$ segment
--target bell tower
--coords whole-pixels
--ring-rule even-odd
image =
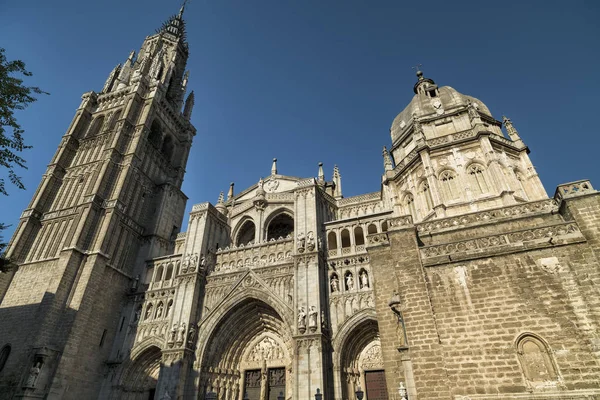
[[[10,344],[11,350],[0,377],[0,398],[53,398],[76,399],[97,397],[113,340],[123,326],[126,317],[121,310],[129,290],[144,280],[144,260],[171,253],[181,225],[187,198],[181,191],[188,155],[196,132],[190,121],[194,100],[193,91],[185,98],[189,76],[185,69],[189,54],[182,8],[178,14],[168,19],[153,35],[146,37],[139,52],[132,51],[124,62],[113,68],[100,92],[86,92],[47,169],[9,244],[7,255],[15,267],[0,277],[0,345]]]

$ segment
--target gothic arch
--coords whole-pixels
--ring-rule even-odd
[[[488,173],[487,168],[485,163],[475,160],[465,166],[465,171],[470,188],[473,195],[478,196],[489,193],[491,189],[490,183],[490,179]]]
[[[523,374],[528,384],[533,387],[544,386],[550,382],[554,382],[558,380],[558,370],[549,345],[542,337],[530,332],[524,332],[517,337],[515,343],[517,355]]]
[[[333,357],[334,379],[336,398],[354,398],[354,393],[358,386],[365,387],[364,374],[365,370],[383,370],[383,361],[381,357],[380,343],[378,337],[379,331],[374,309],[364,309],[346,321],[335,336],[333,342]],[[370,355],[366,353],[374,353],[369,362],[364,361]]]
[[[251,242],[254,242],[256,238],[256,225],[254,221],[250,216],[246,216],[239,222],[235,230],[233,235],[234,241],[235,246],[239,246],[242,244],[246,245]]]
[[[264,237],[268,240],[273,238],[276,239],[281,236],[285,238],[289,234],[293,236],[294,234],[294,215],[292,211],[286,208],[279,208],[269,214],[265,220],[264,225]],[[272,222],[274,226],[271,226]]]
[[[148,136],[148,142],[153,146],[158,149],[161,144],[162,140],[162,126],[160,122],[159,122],[157,118],[155,118],[152,123],[150,129]]]
[[[152,343],[140,347],[136,351],[132,351],[130,360],[124,365],[119,378],[118,384],[113,387],[113,392],[115,392],[111,398],[121,398],[125,397],[129,399],[144,400],[152,396],[156,388],[160,370],[162,355],[160,347]]]
[[[212,390],[217,393],[219,399],[233,400],[239,398],[245,371],[260,369],[264,361],[268,368],[284,368],[288,377],[292,367],[292,333],[290,329],[293,312],[287,305],[275,299],[263,289],[255,287],[246,287],[211,312],[205,321],[200,324],[199,330],[201,335],[198,339],[197,360],[196,369],[200,372],[199,387],[200,399],[208,391]],[[291,395],[291,385],[286,385],[288,394]]]

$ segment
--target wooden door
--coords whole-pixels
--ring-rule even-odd
[[[285,399],[285,385],[286,375],[285,368],[275,368],[273,369],[269,369],[268,374],[268,400],[276,400],[280,393],[283,393]]]
[[[388,400],[387,386],[386,385],[385,374],[383,370],[379,371],[366,371],[365,374],[366,396],[366,400]]]
[[[262,378],[260,369],[256,370],[249,370],[245,372],[244,388],[244,392],[247,396],[249,400],[260,400],[261,390],[261,382]]]

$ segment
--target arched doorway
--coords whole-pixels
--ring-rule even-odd
[[[378,326],[376,320],[368,318],[360,322],[350,331],[342,345],[340,357],[341,389],[342,399],[353,399],[359,385],[365,393],[365,400],[388,400],[388,396],[384,370]]]
[[[286,399],[291,397],[291,345],[292,341],[290,329],[275,309],[263,302],[254,298],[248,298],[237,304],[222,316],[206,343],[201,358],[199,388],[200,399],[205,398],[206,393],[212,391],[216,393],[219,400],[242,400],[245,393],[250,400],[275,400],[282,391]]]
[[[131,400],[153,400],[155,395],[157,383],[159,376],[162,354],[161,350],[155,346],[151,346],[144,350],[132,360],[125,368],[117,388],[118,393],[114,393],[111,398],[115,398]]]

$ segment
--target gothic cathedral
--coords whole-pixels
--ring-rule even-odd
[[[281,174],[274,159],[269,176],[236,194],[232,185],[215,205],[207,202],[193,205],[186,232],[180,232],[187,198],[180,190],[195,130],[190,121],[194,100],[193,91],[186,96],[188,47],[182,9],[109,74],[102,91],[86,93],[17,228],[6,252],[12,267],[0,276],[0,399],[118,399],[319,400],[375,400],[600,399],[600,196],[586,180],[561,185],[550,199],[528,156],[529,150],[508,117],[497,121],[482,101],[438,84],[418,71],[412,100],[391,124],[391,148],[384,147],[381,191],[344,198],[338,167],[328,181],[320,163],[316,177],[300,178]]]

